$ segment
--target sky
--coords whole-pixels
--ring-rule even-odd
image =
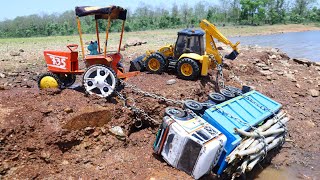
[[[6,0],[2,2],[1,1],[0,21],[8,19],[13,19],[18,16],[22,16],[34,14],[44,14],[61,13],[67,10],[74,10],[74,6],[103,6],[116,5],[133,10],[143,3],[148,5],[152,5],[153,7],[158,6],[164,7],[171,8],[172,4],[177,3],[175,4],[180,5],[186,2],[189,5],[195,4],[195,0],[115,0],[56,0]]]

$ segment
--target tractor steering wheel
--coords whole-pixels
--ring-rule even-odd
[[[67,47],[71,52],[75,52],[77,50],[78,46],[77,44],[71,44],[67,45]]]

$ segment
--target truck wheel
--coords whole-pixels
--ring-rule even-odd
[[[157,53],[154,53],[150,55],[147,59],[145,63],[146,69],[150,72],[156,74],[160,74],[165,70],[165,66],[166,66],[165,60],[161,55]]]
[[[175,107],[167,107],[165,110],[165,115],[172,116],[176,117],[181,118],[185,117],[186,115],[185,111],[179,108]]]
[[[209,99],[218,104],[224,102],[226,100],[225,96],[221,95],[223,94],[217,93],[210,93],[209,95]]]
[[[187,108],[191,110],[195,113],[197,114],[201,113],[201,112],[203,108],[203,107],[198,101],[192,100],[186,100],[184,103],[184,108]]]
[[[72,74],[59,74],[59,78],[62,84],[62,86],[66,88],[69,87],[75,83],[76,79],[76,75]]]
[[[233,93],[237,96],[242,95],[242,90],[238,88],[231,86],[226,86],[225,88]]]
[[[220,92],[224,97],[225,95],[226,100],[227,100],[231,99],[235,97],[235,94],[234,93],[230,91],[225,89],[221,89]]]
[[[188,58],[184,58],[180,60],[179,60],[177,64],[177,72],[178,76],[182,79],[189,80],[194,80],[199,76],[200,72],[200,70],[199,66],[195,60]]]
[[[84,74],[83,79],[83,84],[85,89],[88,94],[94,94],[101,97],[106,98],[111,96],[115,91],[117,84],[118,80],[116,76],[116,74],[113,69],[104,65],[91,65]]]
[[[50,73],[45,73],[41,75],[38,79],[38,85],[39,89],[55,88],[59,88],[59,89],[61,88],[61,84],[62,84],[58,76],[55,74],[48,72]]]

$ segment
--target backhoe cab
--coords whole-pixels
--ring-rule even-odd
[[[138,70],[142,71],[146,70],[150,72],[159,74],[170,69],[174,70],[180,78],[188,80],[194,80],[200,76],[207,76],[209,68],[214,68],[218,64],[222,64],[222,59],[215,43],[215,39],[229,46],[234,50],[228,55],[224,57],[233,60],[237,57],[238,53],[237,45],[240,43],[233,44],[225,37],[223,36],[215,26],[206,20],[202,20],[200,24],[201,30],[186,29],[178,32],[178,37],[175,45],[169,45],[161,47],[159,50],[155,51],[148,50],[145,55],[139,57],[131,62],[130,71],[134,71]],[[205,43],[204,40],[204,35],[205,37]]]

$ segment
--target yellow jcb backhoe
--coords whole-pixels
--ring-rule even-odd
[[[224,57],[233,60],[236,58],[239,52],[237,47],[239,43],[233,44],[223,35],[220,32],[215,26],[206,20],[202,20],[199,25],[203,30],[184,29],[184,30],[178,32],[178,37],[175,45],[169,45],[161,47],[160,49],[156,51],[148,50],[145,55],[139,57],[131,62],[130,71],[144,71],[145,69],[150,72],[159,74],[170,69],[175,70],[180,78],[188,80],[198,79],[199,75],[207,77],[209,68],[214,68],[218,64],[222,64],[222,59],[216,46],[215,39],[229,46],[234,50],[228,55]],[[205,43],[203,37],[205,34]]]

